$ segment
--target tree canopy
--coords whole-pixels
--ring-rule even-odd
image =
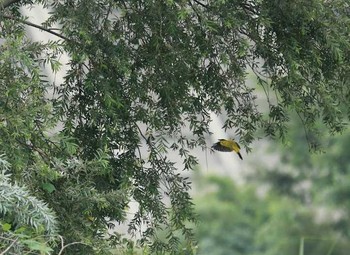
[[[109,253],[105,245],[123,245],[119,234],[106,234],[112,222],[125,222],[129,201],[136,201],[138,209],[129,224],[129,233],[140,236],[140,245],[149,245],[151,251],[176,251],[179,238],[176,233],[180,230],[191,247],[194,236],[186,224],[195,219],[189,192],[192,183],[177,168],[168,154],[173,151],[181,157],[184,170],[190,170],[197,163],[190,151],[196,147],[207,148],[205,137],[210,134],[211,114],[222,115],[225,120],[223,129],[233,129],[246,149],[252,141],[264,135],[283,138],[288,130],[289,112],[297,112],[309,137],[317,134],[317,128],[321,122],[331,133],[342,131],[348,122],[350,93],[349,86],[350,14],[348,1],[302,0],[216,1],[182,0],[152,1],[117,0],[37,1],[3,0],[0,4],[0,137],[1,151],[10,165],[11,178],[20,184],[26,184],[27,189],[39,199],[47,203],[57,215],[59,231],[66,241],[85,243],[67,247],[66,251],[75,254]],[[43,67],[48,66],[55,72],[61,68],[60,57],[63,53],[70,57],[63,84],[52,83],[43,73]],[[42,24],[32,24],[20,11],[19,7],[28,7],[39,3],[49,14]],[[57,40],[35,43],[26,32],[25,26],[33,26],[57,36]],[[268,111],[259,104],[258,87],[265,92]],[[257,77],[257,85],[246,84],[247,72],[253,72]],[[156,238],[159,228],[167,231],[167,241]]]

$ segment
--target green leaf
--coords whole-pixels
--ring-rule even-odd
[[[32,239],[28,239],[30,240],[25,240],[21,242],[28,246],[29,249],[32,250],[40,251],[46,253],[50,253],[48,252],[54,251],[44,243],[42,243]]]
[[[12,224],[6,223],[2,225],[2,230],[6,232],[10,230],[11,229],[11,225]]]
[[[51,193],[55,191],[56,190],[55,186],[51,183],[46,182],[48,183],[43,183],[42,186],[43,189],[49,193]]]

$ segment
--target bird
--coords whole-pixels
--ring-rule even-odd
[[[240,147],[238,143],[233,139],[219,139],[219,141],[212,146],[213,149],[218,151],[227,152],[233,152],[233,151],[237,153],[240,159],[243,160],[243,158],[241,154],[240,153]]]

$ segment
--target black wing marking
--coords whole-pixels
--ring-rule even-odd
[[[241,148],[238,143],[236,143],[239,149],[241,149]]]
[[[231,152],[232,150],[226,147],[221,145],[220,142],[215,143],[212,147],[214,150],[225,152]]]

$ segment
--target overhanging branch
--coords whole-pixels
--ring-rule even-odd
[[[67,41],[71,41],[70,39],[58,33],[44,27],[33,23],[28,21],[22,20],[12,16],[8,15],[3,15],[4,18],[14,20],[24,24],[30,26],[37,28],[43,31],[47,32]]]

